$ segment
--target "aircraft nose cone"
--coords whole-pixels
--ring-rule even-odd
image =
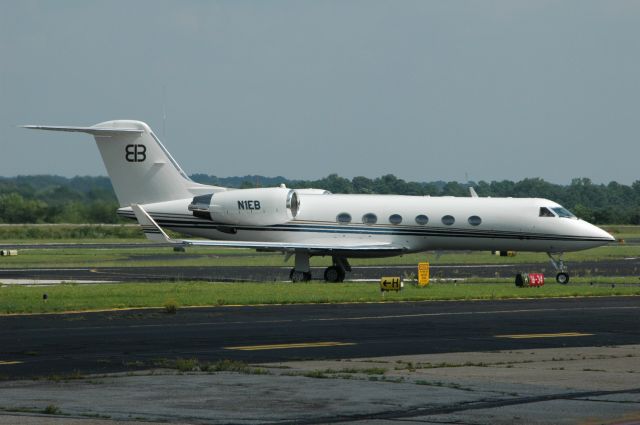
[[[596,238],[604,240],[602,241],[610,242],[614,242],[617,240],[611,234],[600,228],[596,226],[592,225],[591,226],[591,232],[593,237]]]
[[[616,241],[615,237],[608,233],[609,232],[603,231],[606,236],[607,236],[609,241],[612,242]]]

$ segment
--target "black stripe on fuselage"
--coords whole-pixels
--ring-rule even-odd
[[[391,227],[380,225],[373,226],[367,225],[336,225],[332,223],[310,222],[294,222],[269,226],[228,225],[228,224],[196,219],[189,215],[158,213],[148,213],[161,226],[176,229],[186,229],[217,230],[221,228],[232,228],[245,231],[267,231],[321,233],[338,233],[378,235],[417,236],[496,239],[539,240],[585,242],[609,242],[605,239],[575,236],[501,231],[468,229],[442,228],[436,228],[395,225]],[[133,212],[117,212],[124,217],[135,219]]]

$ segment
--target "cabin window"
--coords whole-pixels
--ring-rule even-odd
[[[549,209],[545,207],[541,207],[539,211],[539,216],[542,217],[555,217],[555,215]]]
[[[401,223],[402,221],[402,216],[398,214],[392,214],[389,218],[389,222],[392,224],[396,225]]]
[[[551,209],[560,216],[558,217],[567,218],[573,218],[576,216],[568,210],[562,207],[556,207]]]
[[[415,219],[416,223],[420,225],[425,225],[427,224],[429,220],[428,216],[424,215],[425,214],[421,214],[415,217]]]
[[[375,214],[371,213],[368,213],[364,215],[363,214],[362,221],[365,225],[366,224],[372,225],[377,223],[377,217]]]
[[[477,226],[481,224],[482,220],[479,216],[473,215],[475,216],[470,216],[468,219],[468,223],[473,226]]]
[[[454,224],[455,223],[455,219],[453,216],[449,215],[444,215],[441,220],[443,224],[447,225],[449,226]]]
[[[345,212],[338,214],[338,216],[336,218],[337,222],[341,224],[346,224],[350,223],[352,219],[350,214]]]

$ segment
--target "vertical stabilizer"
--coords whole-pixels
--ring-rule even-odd
[[[24,126],[28,128],[46,130],[89,133],[94,136],[120,205],[129,207],[132,203],[143,204],[161,202],[178,199],[185,199],[199,194],[210,193],[225,189],[219,187],[203,185],[194,182],[187,176],[146,123],[132,120],[114,120],[87,127]]]

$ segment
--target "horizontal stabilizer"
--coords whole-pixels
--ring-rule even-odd
[[[135,128],[111,128],[89,127],[60,126],[52,126],[30,125],[24,125],[23,128],[41,130],[69,132],[80,132],[95,135],[104,135],[133,133],[137,133],[139,134],[144,132],[144,130]]]
[[[405,251],[404,247],[388,243],[371,243],[367,244],[349,243],[334,244],[318,243],[274,242],[242,241],[204,240],[199,240],[173,239],[169,237],[149,214],[139,204],[132,204],[131,206],[139,223],[142,227],[147,238],[156,242],[163,242],[178,245],[201,246],[229,247],[258,249],[280,251],[290,251],[298,249],[314,251],[382,251],[399,253]]]

